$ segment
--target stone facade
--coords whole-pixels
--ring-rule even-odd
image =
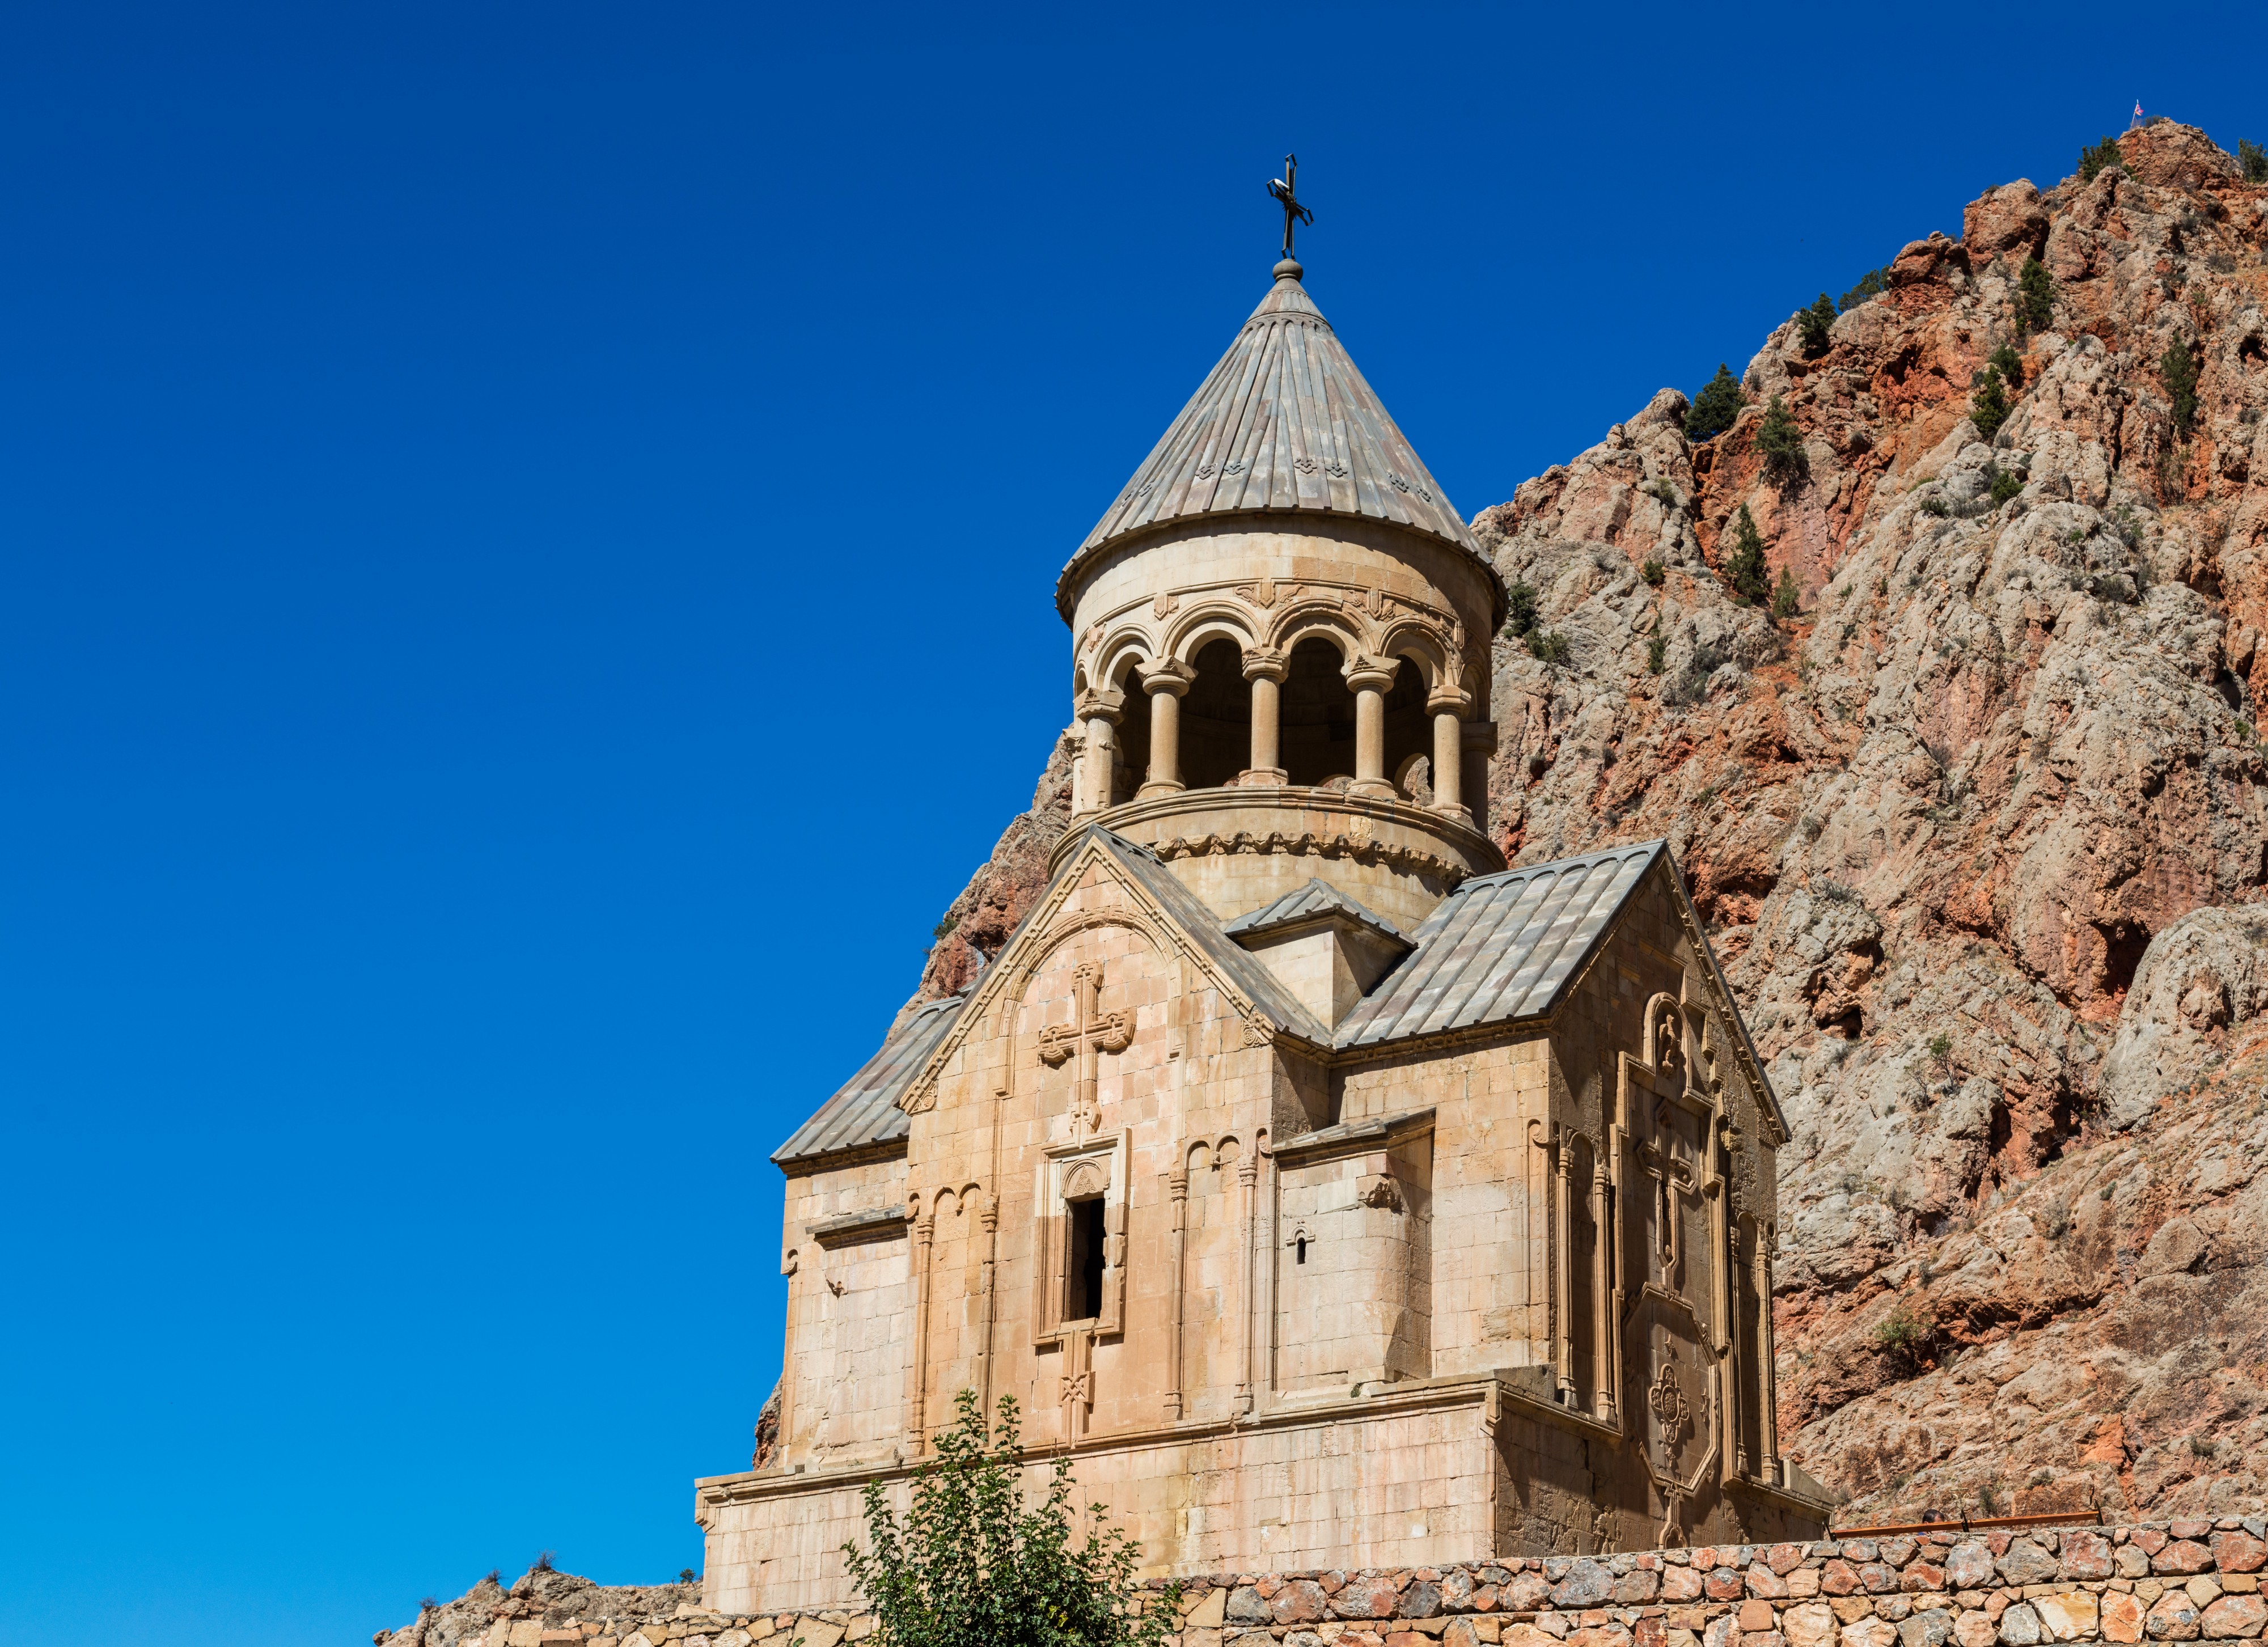
[[[2257,1517],[2111,1528],[1945,1527],[1822,1542],[1712,1547],[1431,1567],[1215,1575],[1182,1581],[1177,1647],[2037,1647],[2064,1643],[2260,1640],[2268,1615],[2258,1577],[2268,1555],[2268,1526]],[[384,1647],[746,1647],[761,1642],[833,1647],[872,1636],[873,1619],[850,1608],[755,1614],[711,1612],[674,1591],[603,1590],[552,1573],[548,1594],[528,1577],[508,1593],[489,1585],[377,1640]]]
[[[1771,1377],[1774,1154],[1787,1131],[1671,857],[1656,842],[1508,871],[1476,812],[1501,583],[1285,266],[1236,344],[1062,576],[1082,754],[1045,886],[973,983],[904,1016],[880,1053],[774,1157],[789,1177],[782,1245],[790,1310],[775,1443],[758,1468],[698,1483],[711,1608],[749,1615],[840,1604],[866,1482],[902,1495],[961,1393],[1016,1399],[1035,1453],[1075,1455],[1081,1487],[1134,1532],[1154,1574],[1429,1564],[1817,1532],[1824,1504],[1778,1446]],[[1302,371],[1330,382],[1338,424],[1306,402]]]

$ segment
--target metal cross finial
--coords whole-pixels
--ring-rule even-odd
[[[1285,176],[1282,179],[1270,181],[1267,185],[1268,193],[1281,203],[1285,213],[1285,234],[1282,254],[1288,260],[1293,257],[1293,239],[1295,222],[1313,224],[1313,214],[1297,200],[1294,192],[1296,179],[1296,155],[1287,154],[1285,158]]]

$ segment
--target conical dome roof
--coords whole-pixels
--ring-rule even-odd
[[[1275,283],[1226,351],[1074,555],[1072,567],[1116,538],[1176,520],[1253,511],[1298,511],[1361,517],[1400,525],[1461,548],[1487,563],[1468,526],[1377,397],[1302,284],[1298,263],[1279,262]]]

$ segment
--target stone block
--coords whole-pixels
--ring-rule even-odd
[[[1391,1578],[1367,1575],[1346,1583],[1330,1599],[1330,1610],[1334,1616],[1346,1620],[1393,1618],[1400,1592]]]
[[[1844,1626],[1840,1633],[1840,1647],[1892,1647],[1899,1641],[1896,1626],[1880,1619],[1867,1618]]]
[[[1396,1608],[1397,1615],[1403,1619],[1418,1620],[1430,1619],[1440,1615],[1441,1611],[1440,1586],[1436,1581],[1421,1579],[1414,1581],[1403,1588]]]
[[[1184,1614],[1184,1626],[1199,1629],[1218,1629],[1225,1622],[1226,1607],[1228,1592],[1216,1585],[1193,1599],[1194,1603]]]
[[[1718,1567],[1711,1570],[1705,1577],[1704,1585],[1705,1596],[1711,1600],[1729,1601],[1740,1599],[1745,1595],[1745,1584],[1742,1575],[1737,1570],[1726,1567]]]
[[[2117,1545],[2114,1552],[2114,1566],[2117,1575],[2123,1578],[2133,1579],[2146,1577],[2149,1571],[2149,1555],[2137,1544],[2130,1542]]]
[[[1776,1574],[1785,1577],[1802,1564],[1805,1558],[1803,1546],[1793,1543],[1780,1543],[1773,1546],[1766,1555],[1765,1559],[1771,1570]]]
[[[1943,1568],[1947,1585],[1956,1590],[1982,1588],[1993,1584],[1997,1570],[1992,1553],[1984,1543],[1972,1540],[1956,1543],[1947,1554]]]
[[[1825,1603],[1814,1601],[1797,1605],[1787,1609],[1781,1618],[1781,1629],[1790,1647],[1833,1647],[1838,1627],[1831,1607]]]
[[[1279,1625],[1292,1625],[1315,1622],[1328,1616],[1329,1599],[1318,1583],[1307,1579],[1299,1579],[1285,1584],[1268,1602],[1270,1622]]]
[[[1550,1599],[1556,1608],[1577,1608],[1595,1606],[1606,1601],[1614,1592],[1614,1575],[1603,1563],[1587,1558],[1571,1562],[1565,1573],[1552,1588]]]
[[[2007,1647],[2036,1647],[2044,1636],[2038,1616],[2031,1604],[2020,1602],[2007,1607],[1999,1619],[1999,1637]]]
[[[1815,1597],[1820,1593],[1820,1576],[1817,1569],[1807,1566],[1795,1569],[1786,1576],[1788,1594],[1793,1598],[1806,1599]]]
[[[2020,1586],[2046,1582],[2057,1577],[2058,1569],[2056,1558],[2030,1540],[2019,1538],[2012,1540],[1997,1563],[1997,1570],[2004,1584]]]
[[[1830,1596],[1848,1596],[1858,1592],[1865,1587],[1857,1568],[1849,1562],[1839,1557],[1827,1560],[1821,1569],[1820,1586],[1822,1592]]]
[[[1611,1599],[1616,1604],[1625,1606],[1639,1606],[1653,1601],[1660,1592],[1661,1573],[1657,1570],[1637,1569],[1616,1577]]]
[[[1232,1625],[1265,1625],[1270,1621],[1267,1603],[1255,1585],[1241,1585],[1232,1592],[1226,1605],[1226,1623]]]
[[[1760,1562],[1750,1565],[1746,1570],[1746,1581],[1749,1592],[1753,1596],[1773,1599],[1785,1599],[1788,1592],[1786,1582],[1768,1565]]]
[[[1946,1589],[1946,1576],[1943,1570],[1925,1561],[1918,1560],[1908,1564],[1900,1574],[1901,1589],[1909,1593],[1941,1592]]]
[[[2242,1639],[2258,1636],[2268,1623],[2268,1602],[2256,1592],[2246,1594],[2225,1594],[2205,1608],[2199,1618],[2205,1637],[2217,1640]]]
[[[2200,1628],[2196,1605],[2183,1589],[2176,1587],[2166,1590],[2152,1607],[2146,1617],[2145,1629],[2149,1637],[2155,1640],[2191,1640],[2198,1636]]]
[[[1868,1592],[1877,1594],[1889,1593],[1897,1590],[1899,1576],[1896,1568],[1886,1562],[1877,1561],[1862,1564],[1859,1570],[1860,1578]]]
[[[537,1647],[543,1634],[541,1621],[522,1619],[512,1622],[505,1636],[505,1647]]]
[[[1998,1640],[1998,1627],[1992,1619],[1980,1610],[1966,1610],[1955,1616],[1955,1638],[1959,1647],[1993,1647]]]
[[[2213,1554],[2207,1545],[2196,1540],[2178,1539],[2169,1542],[2152,1556],[2152,1570],[2156,1574],[2186,1575],[2205,1571],[2213,1565]]]
[[[1743,1633],[1770,1632],[1776,1628],[1775,1613],[1769,1601],[1758,1599],[1752,1599],[1742,1603],[1737,1613],[1739,1627]]]
[[[2058,1553],[2060,1573],[2064,1578],[2083,1580],[2109,1578],[2113,1573],[2113,1549],[2108,1539],[2097,1532],[2074,1530],[2063,1533]]]
[[[1667,1603],[1677,1603],[1697,1599],[1703,1595],[1703,1575],[1688,1565],[1665,1565],[1660,1575],[1660,1599]],[[1520,1603],[1508,1603],[1517,1607]]]
[[[2104,1640],[2114,1643],[2131,1643],[2141,1642],[2144,1636],[2144,1606],[2132,1594],[2110,1592],[2099,1597],[2099,1625]]]
[[[2268,1541],[2239,1530],[2223,1530],[2216,1533],[2209,1541],[2216,1567],[2223,1574],[2258,1572],[2268,1559]]]
[[[1863,1596],[1837,1597],[1830,1604],[1840,1622],[1846,1624],[1874,1617],[1874,1605],[1871,1599]]]
[[[1901,1647],[1943,1647],[1955,1631],[1952,1614],[1943,1608],[1931,1608],[1912,1614],[1898,1625],[1898,1633]]]
[[[2096,1632],[2098,1610],[2096,1596],[2084,1592],[2073,1592],[2039,1599],[2032,1603],[2050,1641],[2070,1642],[2093,1636]]]

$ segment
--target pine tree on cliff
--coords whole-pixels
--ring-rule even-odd
[[[1981,381],[1972,398],[1970,418],[1984,440],[1991,441],[2008,417],[2011,409],[1999,369],[1989,364],[1983,372]]]
[[[2169,345],[2160,360],[2161,376],[2169,398],[2176,435],[2185,439],[2194,430],[2198,404],[2197,393],[2199,373],[2196,357],[2188,345],[2177,342]]]
[[[1815,357],[1825,353],[1830,345],[1830,335],[1837,311],[1828,294],[1822,292],[1814,305],[1799,312],[1797,318],[1803,349],[1807,357]]]
[[[2045,330],[2052,323],[2054,289],[2053,283],[2046,268],[2036,256],[2029,256],[2020,273],[2017,303],[2019,326],[2025,333]]]
[[[2268,182],[2268,150],[2249,140],[2239,140],[2238,157],[2246,182],[2253,183]]]
[[[1800,592],[1791,568],[1784,566],[1773,591],[1771,611],[1773,619],[1784,621],[1797,615],[1800,610]]]
[[[1738,381],[1721,362],[1715,376],[1694,399],[1685,428],[1687,438],[1697,442],[1709,439],[1730,428],[1746,402]]]
[[[2105,136],[2098,143],[2083,147],[2080,157],[2079,173],[2083,182],[2091,182],[2104,170],[2111,168],[2125,173],[2122,153],[2115,138]]]
[[[1780,396],[1774,394],[1756,435],[1756,446],[1763,455],[1764,474],[1783,488],[1805,477],[1808,468],[1800,433]]]
[[[1771,592],[1762,540],[1749,510],[1745,504],[1740,507],[1734,523],[1734,551],[1727,567],[1728,580],[1736,597],[1745,604],[1763,605],[1769,600]]]

